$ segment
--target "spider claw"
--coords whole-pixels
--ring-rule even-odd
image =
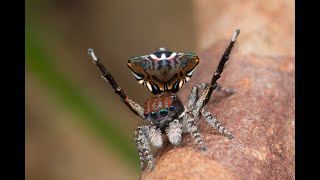
[[[149,164],[149,168],[151,172],[152,171],[154,170],[154,165],[153,164]]]
[[[144,163],[139,164],[141,165],[141,170],[144,171],[146,167]]]
[[[207,147],[205,145],[201,145],[200,148],[202,152],[206,152],[207,151]]]
[[[232,40],[233,42],[236,41],[237,38],[240,33],[240,29],[237,29],[234,33]]]
[[[95,51],[91,48],[88,49],[88,54],[89,54],[93,61],[98,61],[97,57],[95,56],[94,52]]]
[[[237,92],[235,90],[231,89],[230,91],[230,95],[235,94]]]
[[[88,48],[88,54],[90,54],[94,52],[92,48]]]
[[[236,93],[236,91],[232,89],[228,89],[225,93],[226,96],[230,96]]]
[[[229,132],[225,135],[229,138],[227,139],[231,139],[230,140],[234,138],[234,136]]]
[[[237,92],[232,90],[228,92],[224,95],[226,96],[227,96],[227,97],[232,95],[236,93]]]

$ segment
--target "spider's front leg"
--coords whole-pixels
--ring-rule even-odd
[[[220,60],[219,64],[211,80],[211,81],[210,85],[205,87],[204,91],[197,101],[196,102],[194,106],[193,114],[195,119],[198,119],[200,114],[200,110],[209,100],[213,91],[213,90],[217,89],[217,88],[221,90],[219,91],[223,91],[223,88],[219,87],[216,81],[221,77],[221,74],[223,71],[226,63],[229,59],[230,54],[233,47],[240,32],[240,31],[238,28],[234,33],[233,37]]]
[[[162,146],[162,142],[161,133],[159,129],[157,129],[153,126],[149,125],[150,126],[139,126],[135,133],[135,141],[136,141],[142,170],[143,169],[145,168],[145,161],[146,159],[150,166],[151,171],[154,167],[154,159],[151,153],[151,150],[149,144],[149,139],[152,144],[156,147],[158,147],[158,148]],[[116,82],[112,76],[107,70],[106,68],[99,60],[95,55],[93,50],[92,49],[88,49],[88,53],[91,57],[93,61],[97,66],[100,70],[102,74],[102,77],[108,82],[109,82],[115,91],[120,97],[121,99],[132,111],[143,119],[145,119],[144,113],[144,109],[137,103],[129,98],[126,94],[124,90],[118,86]]]
[[[117,84],[115,80],[112,75],[108,72],[106,68],[99,60],[95,55],[93,49],[89,48],[88,50],[88,54],[89,54],[93,61],[97,66],[100,70],[102,74],[102,77],[108,82],[109,82],[115,91],[120,97],[121,99],[132,111],[143,119],[145,119],[144,114],[144,110],[139,104],[132,100],[127,96],[125,91],[120,87]]]
[[[232,134],[223,127],[220,122],[215,119],[211,114],[210,112],[205,110],[204,106],[209,100],[213,91],[213,90],[218,89],[216,90],[227,95],[230,95],[234,93],[234,91],[229,89],[222,88],[216,81],[220,78],[221,74],[222,73],[226,63],[228,60],[232,49],[240,32],[239,28],[235,32],[233,37],[222,57],[220,61],[217,69],[213,76],[210,84],[201,83],[194,86],[193,87],[191,91],[190,98],[188,105],[189,109],[191,110],[192,114],[196,120],[200,118],[200,114],[202,114],[209,124],[210,124],[214,127],[219,130],[219,132],[231,139],[233,138]],[[200,97],[198,96],[199,90],[200,88],[204,89],[204,91]],[[190,121],[189,126],[193,126],[195,130],[196,129],[196,125],[194,125]]]

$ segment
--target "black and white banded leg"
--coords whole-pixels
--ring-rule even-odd
[[[190,112],[186,113],[184,117],[184,121],[187,121],[187,126],[189,133],[190,131],[191,136],[194,140],[195,143],[199,145],[199,146],[202,151],[206,151],[207,149],[204,143],[203,142],[202,138],[199,132],[198,133],[198,129],[197,124],[196,124],[192,114],[190,114],[188,113]]]
[[[199,89],[204,89],[209,86],[208,84],[204,83],[200,83],[195,85],[194,85],[191,90],[188,106],[189,111],[190,110],[194,109],[197,101],[198,101],[199,95]]]
[[[137,145],[141,167],[142,170],[144,170],[146,166],[145,163],[146,160],[149,165],[150,170],[153,170],[154,168],[154,164],[155,164],[153,156],[151,153],[151,150],[148,139],[148,134],[149,126],[139,126],[135,132],[135,141]]]
[[[141,169],[144,170],[146,166],[145,163],[145,161],[143,151],[143,146],[141,142],[141,140],[135,139],[135,140],[137,147],[139,157]]]
[[[145,119],[144,114],[144,109],[137,103],[131,99],[127,96],[125,91],[120,87],[118,85],[113,77],[106,68],[95,55],[93,49],[89,48],[88,51],[89,56],[91,57],[93,61],[99,69],[101,71],[102,75],[101,75],[112,87],[115,91],[120,97],[121,99],[132,111],[143,119]]]
[[[235,93],[236,92],[232,89],[226,88],[221,87],[217,82],[217,91],[223,94],[229,96],[227,95],[231,95]]]
[[[193,109],[194,109],[199,98],[199,91],[200,89],[204,89],[210,86],[209,85],[209,84],[204,83],[200,83],[198,84],[193,86],[191,90],[188,106],[188,109],[192,110]],[[223,94],[228,96],[233,94],[236,92],[232,89],[226,88],[221,87],[220,85],[216,83],[217,87],[216,86],[217,91]],[[204,103],[203,107],[205,105]]]
[[[196,103],[194,111],[193,109],[194,118],[197,119],[198,119],[200,114],[200,110],[209,100],[213,91],[213,90],[217,89],[218,85],[216,81],[221,77],[221,74],[223,71],[226,63],[229,59],[230,54],[233,47],[240,32],[240,31],[238,28],[234,33],[234,34],[229,44],[221,58],[218,66],[211,80],[211,82],[209,86],[205,88],[202,94],[199,98],[199,99]]]
[[[210,124],[222,134],[229,138],[230,139],[234,138],[234,137],[220,122],[213,117],[209,111],[207,111],[203,108],[202,107],[201,112],[202,116],[206,119],[206,121]]]
[[[204,89],[208,87],[210,85],[205,83],[204,83],[200,83],[198,84],[193,86],[191,90],[188,106],[189,109],[194,109],[195,106],[197,101],[199,98],[199,91],[200,89]],[[223,94],[227,95],[231,95],[235,93],[236,92],[232,89],[226,88],[221,87],[218,83],[216,88],[217,90],[217,91]]]

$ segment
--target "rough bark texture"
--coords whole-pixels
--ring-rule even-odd
[[[237,179],[294,179],[294,158],[295,154],[294,147],[295,136],[294,131],[294,101],[295,95],[294,82],[294,4],[290,1],[223,1],[216,2],[208,0],[195,1],[196,15],[198,21],[199,42],[198,46],[202,49],[198,54],[200,58],[200,63],[191,81],[186,84],[178,94],[186,104],[191,86],[200,82],[209,82],[220,58],[231,37],[234,30],[240,28],[241,32],[231,57],[230,61],[218,82],[221,86],[235,89],[236,93],[230,97],[225,97],[217,92],[213,93],[211,99],[207,105],[207,109],[232,132],[235,138],[230,140],[220,135],[202,119],[198,122],[200,131],[208,148],[208,152],[202,153],[193,142],[189,134],[183,135],[183,142],[181,146],[175,147],[169,144],[156,153],[156,165],[154,171],[145,170],[142,174],[141,179],[226,179],[230,180]]]

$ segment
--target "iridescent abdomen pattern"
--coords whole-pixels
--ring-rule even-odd
[[[199,59],[197,55],[190,53],[179,53],[163,50],[148,55],[135,57],[131,58],[128,63],[128,67],[132,70],[132,72],[140,84],[145,85],[148,89],[150,91],[155,94],[158,94],[162,92],[170,92],[174,93],[178,91],[191,77],[194,69],[197,65],[199,63]]]

